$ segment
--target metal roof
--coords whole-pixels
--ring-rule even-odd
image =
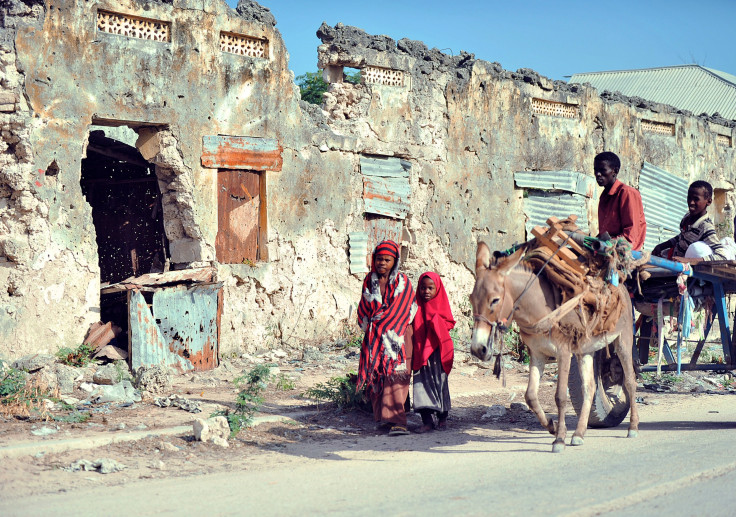
[[[691,111],[694,115],[718,113],[726,119],[736,119],[736,76],[727,73],[693,64],[654,68],[580,73],[571,76],[569,83],[589,83],[599,91],[619,92],[627,96],[637,96],[652,101],[670,105],[680,109]]]
[[[657,244],[679,234],[679,225],[682,218],[688,211],[687,201],[688,181],[676,176],[645,161],[639,179],[639,190],[642,198],[647,229],[643,250],[651,250]]]

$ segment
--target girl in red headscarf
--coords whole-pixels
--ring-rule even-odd
[[[375,420],[391,427],[389,435],[409,435],[404,405],[408,396],[412,361],[410,325],[416,306],[414,302],[414,292],[409,278],[399,270],[399,247],[394,241],[382,241],[373,252],[371,271],[364,279],[361,299],[358,308],[358,322],[365,333],[361,349],[357,387],[366,391],[371,401]]]
[[[418,432],[426,432],[435,429],[434,416],[437,415],[437,428],[441,430],[446,428],[446,421],[451,405],[448,383],[448,376],[452,368],[454,353],[454,345],[449,332],[455,325],[447,294],[439,276],[433,272],[426,272],[420,276],[416,296],[418,308],[412,324],[413,330],[413,359],[412,368],[414,372],[414,409],[421,414],[423,425]]]

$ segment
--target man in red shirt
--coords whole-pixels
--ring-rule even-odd
[[[598,208],[599,234],[608,233],[612,238],[623,237],[631,244],[633,250],[641,250],[644,243],[646,232],[646,224],[641,196],[637,190],[616,179],[620,169],[620,158],[613,152],[604,152],[597,155],[594,160],[594,173],[597,183],[605,189],[600,197]]]

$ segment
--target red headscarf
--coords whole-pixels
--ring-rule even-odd
[[[371,386],[377,391],[382,387],[384,379],[393,374],[397,365],[403,364],[405,360],[404,339],[405,329],[411,321],[413,312],[414,292],[409,278],[399,270],[399,247],[394,241],[382,241],[373,252],[372,272],[367,274],[363,283],[362,295],[358,308],[358,322],[365,333],[360,357],[357,386],[360,390],[365,386]],[[380,254],[393,256],[395,260],[394,266],[390,272],[384,296],[381,294],[378,276],[375,272],[375,257]]]
[[[412,369],[416,371],[426,364],[429,358],[435,350],[439,349],[443,368],[446,374],[449,374],[453,364],[454,354],[454,345],[449,333],[456,323],[452,315],[448,297],[439,275],[433,272],[426,272],[420,276],[418,284],[420,286],[423,278],[427,277],[435,284],[437,291],[436,295],[428,302],[416,297],[418,308],[413,323],[413,354]]]

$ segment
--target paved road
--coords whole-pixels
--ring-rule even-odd
[[[233,473],[129,483],[123,486],[100,488],[14,500],[7,494],[0,495],[0,515],[203,515],[327,515],[415,515],[421,513],[461,515],[563,515],[586,516],[601,515],[736,516],[736,502],[732,494],[736,478],[736,399],[732,396],[680,396],[676,404],[642,406],[641,435],[636,439],[625,439],[626,428],[589,430],[584,447],[568,447],[563,454],[550,454],[552,437],[540,431],[500,431],[483,427],[455,432],[450,441],[438,446],[433,434],[393,438],[373,436],[328,443],[308,457],[297,448],[284,452],[284,461],[275,461],[272,468],[247,469]]]

